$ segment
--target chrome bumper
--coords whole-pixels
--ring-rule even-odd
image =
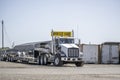
[[[82,58],[69,58],[63,57],[62,56],[61,61],[70,62],[77,62],[82,61]]]

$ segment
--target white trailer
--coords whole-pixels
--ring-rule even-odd
[[[112,63],[116,64],[114,63],[119,63],[119,45],[115,45],[107,44],[103,44],[101,48],[102,48],[102,57],[101,57],[102,59],[102,63],[106,63],[104,64],[108,63],[108,64]]]
[[[95,64],[99,63],[100,59],[99,61],[100,53],[100,49],[99,45],[91,44],[85,44],[81,47],[84,47],[82,49],[84,50],[82,50],[84,54],[83,55],[83,59],[85,63],[95,63]]]

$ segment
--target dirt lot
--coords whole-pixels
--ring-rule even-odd
[[[120,80],[120,65],[113,65],[97,64],[86,64],[82,67],[77,67],[74,65],[66,65],[62,67],[46,66],[41,66],[33,64],[24,64],[18,63],[6,62],[0,61],[0,80]]]

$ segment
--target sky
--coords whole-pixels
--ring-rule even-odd
[[[116,42],[120,42],[120,35],[119,37],[120,31],[120,0],[0,0],[0,48],[2,45],[2,26],[1,21],[4,20],[5,36],[5,44],[3,44],[7,47],[11,47],[13,43],[16,45],[25,43],[43,41],[51,40],[51,30],[61,30],[63,31],[74,30],[75,37],[80,39],[81,43],[90,44],[88,43],[95,44],[100,44],[107,41]]]

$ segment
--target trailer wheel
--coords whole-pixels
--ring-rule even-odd
[[[8,57],[8,61],[11,62],[10,59],[10,57]]]
[[[13,58],[11,56],[11,62],[13,62]]]
[[[78,67],[82,67],[84,64],[84,62],[78,62],[74,64]]]
[[[54,61],[54,65],[57,66],[62,66],[63,64],[63,62],[61,60],[61,56],[60,55],[56,55]]]
[[[3,61],[3,57],[1,57],[0,60]]]
[[[37,59],[37,64],[40,65],[41,64],[40,60],[40,56],[38,56]]]
[[[12,62],[12,57],[10,57],[10,62]]]

